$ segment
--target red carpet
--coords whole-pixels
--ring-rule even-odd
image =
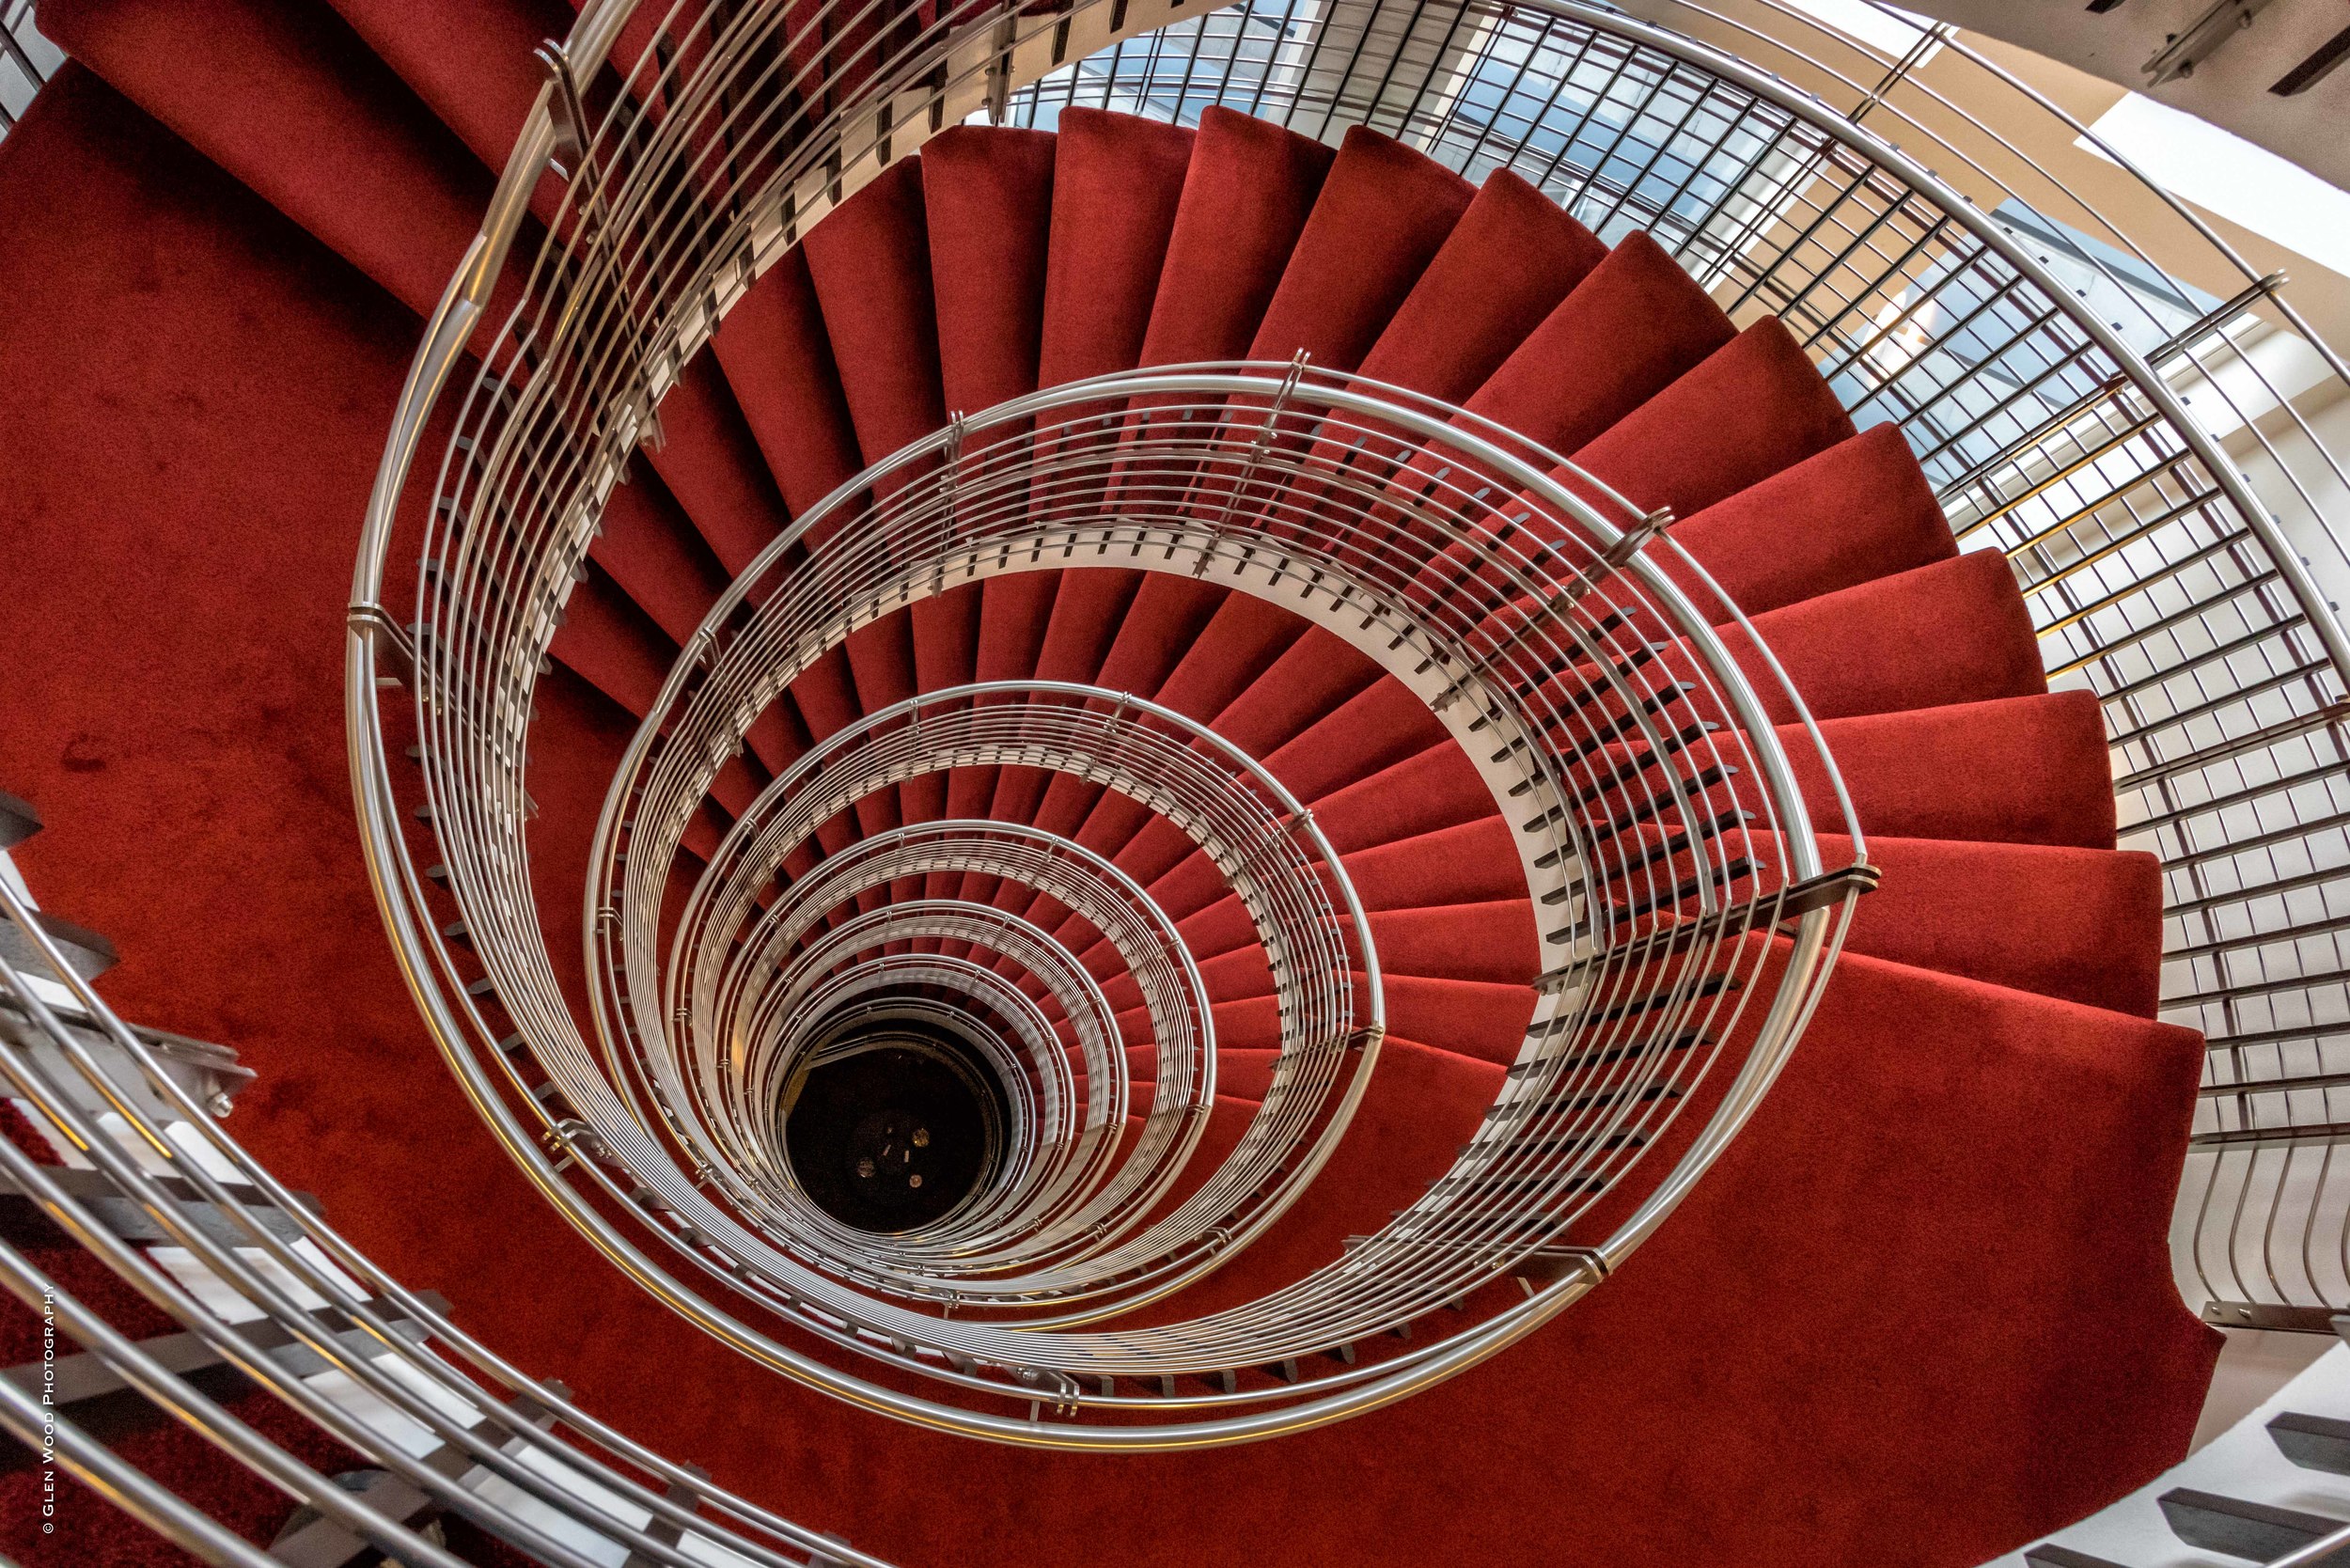
[[[341,616],[358,519],[416,326],[478,204],[523,58],[431,67],[435,8],[239,0],[231,24],[168,0],[54,0],[42,25],[79,57],[0,148],[0,448],[11,452],[0,641],[13,685],[0,785],[40,804],[51,828],[22,854],[37,894],[123,949],[106,990],[129,1017],[232,1044],[259,1074],[231,1126],[396,1274],[450,1296],[461,1321],[633,1434],[776,1509],[906,1563],[1975,1563],[2097,1507],[2183,1452],[2217,1345],[2176,1300],[2165,1242],[2201,1052],[2194,1036],[2150,1022],[2160,902],[2150,862],[2115,854],[2109,776],[2094,701],[2046,694],[2024,606],[1998,557],[1960,556],[1897,435],[1857,432],[1777,322],[1738,333],[1640,236],[1609,250],[1507,176],[1474,193],[1410,150],[1357,132],[1339,152],[1216,110],[1197,133],[1073,111],[1058,135],[960,130],[862,193],[757,286],[664,415],[671,443],[625,498],[558,647],[532,744],[533,839],[552,949],[575,964],[579,865],[610,765],[702,603],[788,513],[958,408],[1137,362],[1312,349],[1502,417],[1684,519],[1679,536],[1750,613],[1826,728],[1887,879],[1782,1085],[1685,1209],[1606,1286],[1523,1347],[1403,1404],[1329,1431],[1225,1452],[1115,1460],[1014,1453],[861,1417],[723,1353],[607,1272],[508,1168],[427,1046],[382,939],[355,847],[341,736]],[[1441,1169],[1518,1043],[1539,960],[1525,887],[1489,795],[1423,709],[1336,639],[1266,605],[1136,572],[1003,577],[879,625],[800,682],[722,795],[733,807],[809,741],[911,690],[1035,673],[1158,695],[1262,758],[1316,810],[1375,909],[1397,1037],[1334,1179],[1187,1305],[1206,1306],[1313,1266]],[[904,786],[829,831],[827,851],[901,819],[992,808],[1116,851],[1198,940],[1228,1048],[1275,1043],[1261,957],[1190,843],[1120,798],[1012,769]],[[343,107],[400,154],[352,183],[339,153]],[[182,1479],[209,1461],[161,1439],[140,1460]],[[30,1564],[88,1561],[13,1532],[0,1545]],[[227,87],[198,87],[191,61],[236,53]],[[1026,891],[974,882],[965,892],[1029,908]],[[1233,1057],[1235,1112],[1263,1063]]]

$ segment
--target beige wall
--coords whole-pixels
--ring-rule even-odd
[[[2145,92],[2157,101],[2217,124],[2309,169],[2334,184],[2350,188],[2350,138],[2341,133],[2350,118],[2350,61],[2299,95],[2281,99],[2267,89],[2296,64],[2350,24],[2350,10],[2334,0],[2272,0],[2185,78],[2154,86],[2142,68],[2163,48],[2168,36],[2183,31],[2211,8],[2211,0],[2135,0],[2099,16],[2076,0],[1904,0],[1905,8],[1947,21],[1980,36],[1998,39],[2111,84]]]

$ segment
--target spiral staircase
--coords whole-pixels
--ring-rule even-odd
[[[1998,175],[2044,219],[2079,217],[1957,86],[2024,91],[1944,28],[1887,60],[1766,6],[1775,32],[1690,5],[1651,21],[1585,5],[1040,6],[46,0],[39,24],[70,57],[3,139],[9,702],[0,817],[5,1332],[0,1552],[43,1563],[760,1563],[1990,1560],[2152,1483],[2187,1450],[2225,1323],[2326,1330],[2350,1295],[2324,1262],[2332,1148],[2345,676],[2326,442],[2301,412],[2342,368],[2271,275],[2171,289],[2186,314],[2118,321],[1971,187]]]

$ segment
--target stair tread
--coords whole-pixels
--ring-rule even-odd
[[[1855,427],[1810,360],[1778,318],[1767,317],[1748,327],[1571,453],[1575,463],[1642,508],[1668,508],[1677,517],[1688,517],[1852,436]],[[1684,435],[1690,429],[1706,430],[1710,438],[1702,448],[1692,448]]]
[[[531,53],[543,40],[563,37],[572,19],[559,0],[332,0],[336,10],[491,169],[502,168],[543,80]]]
[[[1818,720],[1934,708],[2044,694],[2047,687],[2029,616],[2005,558],[1993,552],[1972,552],[1756,615],[1751,622]],[[1746,638],[1730,638],[1731,651],[1757,682],[1775,723],[1794,720]]]
[[[1868,832],[1924,838],[2037,842],[2107,849],[2114,847],[2114,804],[2101,708],[2092,694],[2067,690],[1824,720],[1821,729]],[[1831,794],[1814,747],[1797,729],[1779,731],[1818,824],[1832,823]]]
[[[1049,386],[1133,368],[1140,362],[1152,307],[1197,133],[1185,127],[1073,106],[1062,111],[1057,124],[1053,203],[1040,355],[1040,385]]]
[[[1319,142],[1217,105],[1204,109],[1167,246],[1138,364],[1153,366],[1243,358],[1261,321],[1335,155],[1333,149]]]
[[[727,384],[757,441],[785,501],[795,514],[810,510],[862,466],[856,434],[805,251],[794,247],[776,260],[732,307],[712,343],[718,361],[725,368]]]
[[[949,126],[925,145],[920,155],[931,282],[934,296],[943,400],[948,411],[974,414],[1037,388],[1042,349],[1057,137],[1047,133],[1005,127]]]
[[[1470,203],[1474,187],[1449,168],[1389,137],[1357,125],[1346,133],[1245,356],[1252,360],[1283,361],[1302,351],[1324,369],[1352,370],[1361,364]]]
[[[1674,524],[1671,540],[1705,569],[1729,603],[1751,616],[1947,558],[1957,553],[1956,541],[1898,426],[1884,424],[1835,444]],[[1683,572],[1669,553],[1658,559],[1703,608],[1718,612],[1724,602]]]
[[[2162,886],[2159,863],[2153,855],[2114,850],[1872,836],[1867,839],[1867,857],[1884,875],[1878,889],[1860,897],[1845,938],[1845,950],[2144,1017],[2154,1017],[2160,980]],[[1819,834],[1820,856],[1831,868],[1854,863],[1854,841],[1838,834]],[[1782,868],[1788,863],[1778,834],[1756,832],[1751,838],[1763,863]]]
[[[1365,377],[1408,387],[1447,402],[1468,400],[1608,252],[1594,235],[1525,180],[1504,168],[1490,173],[1360,366]]]
[[[1505,426],[1549,450],[1574,455],[1630,416],[1736,337],[1729,321],[1682,268],[1645,234],[1634,234],[1611,248],[1466,401],[1468,411]]]
[[[947,417],[939,364],[938,315],[933,294],[921,160],[909,158],[891,165],[815,226],[802,243],[835,368],[862,455],[858,467],[875,463],[944,425]]]

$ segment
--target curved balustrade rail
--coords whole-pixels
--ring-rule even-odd
[[[1023,1153],[1039,1163],[1034,1187],[1015,1190],[1019,1203],[984,1231],[956,1237],[955,1257],[927,1265],[959,1277],[1028,1263],[1019,1278],[992,1283],[957,1277],[951,1284],[899,1275],[900,1286],[939,1299],[1031,1301],[1080,1292],[1099,1277],[1099,1266],[1078,1274],[1073,1247],[1096,1251],[1140,1219],[1179,1175],[1213,1101],[1214,1074],[1210,1005],[1189,951],[1166,917],[1124,876],[1080,846],[991,823],[948,821],[886,834],[824,862],[821,874],[794,886],[803,928],[854,902],[826,905],[905,878],[947,874],[999,878],[1050,894],[1103,930],[1160,1027],[1157,1090],[1141,1137],[1115,1178],[1105,1165],[1130,1114],[1123,1033],[1093,974],[1049,933],[988,904],[899,899],[850,921],[784,963],[774,941],[742,944],[747,961],[729,967],[806,997],[796,1019],[802,1034],[816,1036],[829,1024],[833,992],[816,988],[827,970],[843,964],[927,965],[917,982],[964,992],[986,971],[959,979],[945,957],[878,957],[883,943],[963,941],[990,951],[1035,980],[1060,1005],[1035,1048],[1040,1077],[1051,1074],[1060,1099],[1073,1098],[1079,1066],[1086,1088],[1085,1120]],[[791,1069],[798,1044],[787,1019],[752,1036],[742,1073],[774,1081]],[[891,1253],[933,1247],[928,1237],[891,1240]],[[745,1108],[773,1107],[773,1094],[744,1096]],[[752,1129],[750,1143],[775,1148],[776,1135]],[[1058,1259],[1048,1275],[1032,1272],[1049,1256]]]
[[[423,541],[411,663],[434,856],[446,869],[447,910],[421,898],[394,918],[432,1017],[493,1124],[570,1216],[653,1294],[767,1365],[907,1419],[1019,1443],[1163,1448],[1263,1436],[1371,1408],[1492,1353],[1566,1307],[1661,1220],[1766,1090],[1815,997],[1856,880],[1827,870],[1748,668],[1774,669],[1742,625],[1734,653],[1699,608],[1719,596],[1651,517],[1494,426],[1411,393],[1292,366],[1176,368],[1061,386],[954,421],[867,472],[793,522],[713,607],[640,729],[609,793],[582,918],[599,979],[585,1019],[557,984],[530,891],[522,771],[532,682],[594,529],[597,486],[566,502],[543,484],[581,446],[559,342],[491,360],[467,406]],[[1245,906],[1275,977],[1282,1042],[1274,1084],[1230,1159],[1146,1225],[1198,1143],[1214,1082],[1213,1027],[1196,985],[1153,973],[1141,934],[1110,944],[1139,984],[1158,1064],[1152,1105],[1124,1158],[1034,1194],[1068,1217],[1030,1231],[1042,1210],[1010,1198],[1006,1224],[958,1237],[959,1265],[927,1272],[922,1247],[848,1242],[774,1180],[773,1127],[753,1107],[829,1022],[810,985],[842,958],[817,917],[923,867],[883,843],[873,867],[783,873],[819,824],[922,774],[966,766],[1043,768],[1123,794],[1184,833]],[[1332,1262],[1234,1309],[1138,1327],[1118,1321],[1222,1267],[1289,1212],[1342,1139],[1383,1034],[1378,962],[1339,856],[1268,772],[1183,715],[1125,695],[1029,682],[927,693],[836,735],[776,776],[706,862],[685,841],[722,774],[794,678],[871,619],[982,576],[1093,562],[1187,573],[1273,600],[1341,635],[1414,689],[1465,744],[1518,837],[1555,963],[1517,1064],[1480,1133],[1421,1200]],[[369,647],[388,617],[364,606],[354,619],[353,710],[364,758],[384,755]],[[378,771],[361,776],[388,890],[421,890]],[[1059,1141],[1027,1138],[1032,1184],[1089,1165],[1071,1122]],[[1460,1327],[1372,1353],[1370,1341],[1459,1302]],[[433,936],[453,910],[478,957],[478,978]],[[586,1155],[560,1183],[540,1141]],[[672,935],[663,911],[680,877],[692,888]],[[715,133],[664,119],[658,133],[697,145]],[[923,987],[964,983],[930,963]],[[1514,1274],[1527,1293],[1480,1294]]]
[[[0,1285],[94,1356],[120,1384],[351,1537],[417,1568],[464,1568],[417,1524],[426,1510],[466,1519],[557,1568],[598,1568],[620,1556],[674,1568],[724,1560],[782,1568],[853,1563],[882,1568],[880,1560],[760,1509],[638,1445],[575,1407],[559,1383],[532,1380],[379,1269],[234,1142],[189,1092],[174,1062],[118,1019],[89,987],[7,878],[0,878],[0,915],[42,964],[27,972],[0,952],[0,1080],[93,1170],[42,1164],[0,1137],[0,1178],[256,1388],[393,1478],[362,1493],[322,1475],[181,1375],[186,1357],[129,1338],[0,1240]],[[65,1413],[0,1379],[0,1428],[204,1562],[260,1568],[279,1563],[121,1458]],[[201,1280],[125,1237],[97,1197],[128,1203],[172,1247],[183,1249]],[[317,1375],[324,1369],[342,1375],[342,1392]],[[71,1178],[102,1177],[102,1195]]]
[[[1213,1017],[1197,965],[1171,920],[1130,876],[1087,847],[1023,825],[949,821],[894,830],[823,860],[744,932],[755,900],[821,824],[873,792],[953,767],[1032,767],[1096,779],[1154,805],[1241,874],[1241,890],[1279,975],[1295,1068],[1265,1098],[1261,1136],[1230,1181],[1237,1191],[1297,1178],[1278,1171],[1338,1077],[1366,1072],[1369,1058],[1348,1062],[1349,1044],[1380,1032],[1375,955],[1342,868],[1301,808],[1270,776],[1198,726],[1154,704],[1087,688],[1026,682],[955,688],[914,698],[845,728],[792,764],[732,826],[688,903],[666,986],[653,974],[662,890],[677,871],[682,815],[649,831],[633,814],[625,828],[627,892],[618,887],[619,831],[593,900],[623,917],[596,924],[615,972],[615,1008],[644,1050],[665,1053],[666,1017],[717,1025],[698,1044],[705,1078],[729,1043],[746,1038],[713,1004],[722,992],[787,986],[813,953],[785,962],[782,955],[841,901],[913,876],[953,870],[1002,877],[1053,895],[1112,946],[1146,1008],[1155,1062],[1155,1099],[1121,1171],[1092,1170],[1068,1187],[1044,1187],[992,1237],[968,1239],[959,1276],[1072,1246],[1104,1255],[1168,1189],[1204,1130],[1215,1086]],[[1128,1114],[1117,1019],[1107,1017],[1083,1057],[1090,1092],[1084,1155],[1104,1155]],[[1074,1275],[1078,1255],[1064,1255],[1053,1275],[953,1283],[951,1300],[1036,1301],[1097,1284],[1106,1264]],[[733,739],[712,739],[682,711],[683,697],[639,730],[666,759],[732,751]],[[1175,1246],[1200,1243],[1217,1219],[1196,1199],[1153,1230]],[[786,1058],[791,1045],[764,1028],[739,1054],[744,1074]],[[724,665],[768,679],[757,646],[710,658],[704,690]],[[639,800],[650,758],[614,788],[614,800]],[[741,1158],[741,1139],[706,1159]],[[1055,1167],[1080,1152],[1061,1147]]]
[[[1501,166],[1530,180],[1606,239],[1646,228],[1742,322],[1767,311],[1795,330],[1857,422],[1896,421],[1923,463],[1965,545],[2003,551],[2026,591],[2052,681],[2096,692],[2107,713],[2124,846],[2155,850],[2168,866],[2164,1016],[2205,1031],[2213,1049],[2176,1234],[2181,1291],[2217,1321],[2321,1329],[2350,1297],[2350,1115],[2333,1102],[2350,1084],[2350,660],[2335,603],[2350,590],[2350,378],[2283,273],[2253,265],[2194,211],[2161,193],[2045,93],[1954,32],[1879,8],[1871,33],[1906,40],[1883,50],[1778,0],[1655,0],[1634,16],[1577,0],[1252,0],[1064,62],[1011,96],[1009,119],[1043,126],[1068,102],[1190,121],[1217,102],[1331,140],[1355,123],[1390,133],[1474,177]],[[2339,279],[2310,305],[2341,316]]]

